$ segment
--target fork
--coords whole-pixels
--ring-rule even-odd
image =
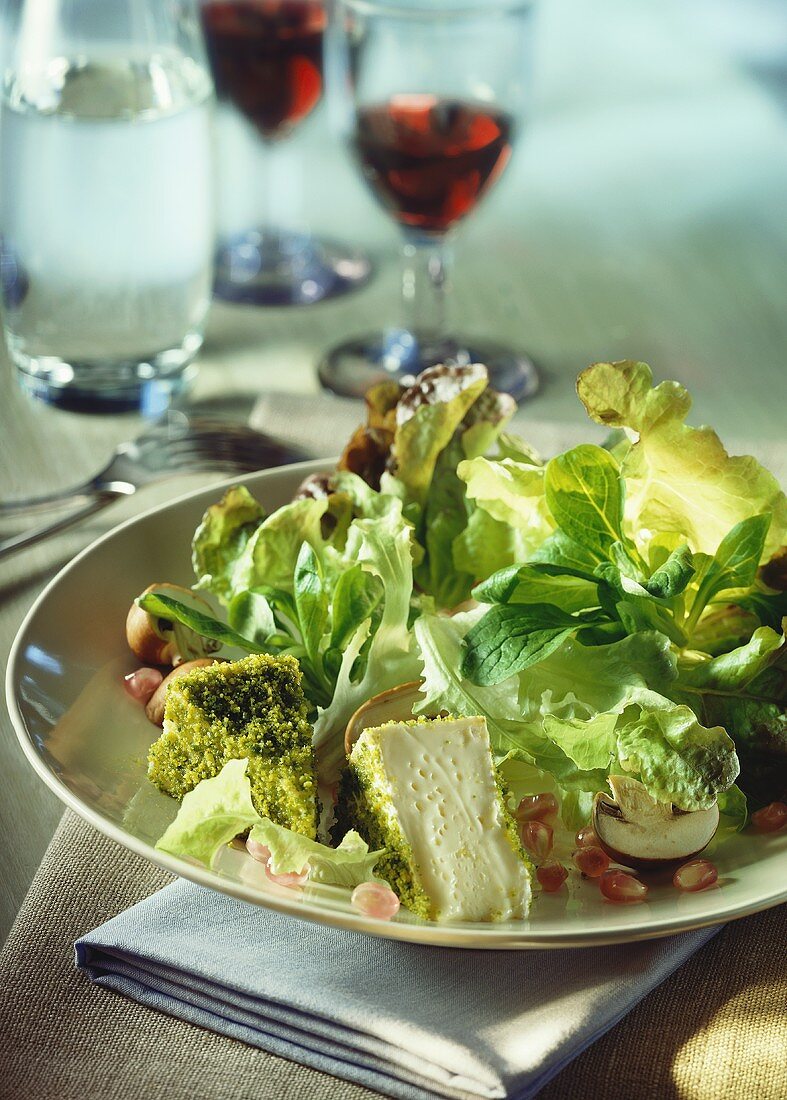
[[[108,463],[90,479],[71,488],[37,497],[0,502],[0,518],[38,514],[69,503],[75,504],[74,509],[56,519],[0,541],[0,559],[62,530],[99,511],[119,498],[129,496],[145,485],[181,473],[208,471],[231,473],[249,472],[309,457],[304,453],[283,445],[244,424],[223,421],[207,417],[190,418],[183,412],[171,412],[134,439],[119,445]]]

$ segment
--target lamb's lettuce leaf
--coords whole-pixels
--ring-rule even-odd
[[[608,558],[613,544],[622,542],[624,537],[622,527],[624,494],[618,463],[610,453],[595,445],[587,444],[578,446],[555,457],[547,465],[545,475],[545,493],[548,507],[556,524],[570,539],[584,547],[586,551],[600,562]]]

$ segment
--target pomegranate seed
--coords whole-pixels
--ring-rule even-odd
[[[544,862],[552,849],[553,843],[553,830],[551,826],[540,820],[535,819],[522,823],[519,832],[523,847],[537,862]]]
[[[559,890],[568,877],[568,870],[560,863],[554,860],[549,860],[537,868],[536,873],[536,877],[544,892],[549,893]]]
[[[308,864],[299,872],[291,872],[278,874],[274,874],[271,870],[269,864],[265,864],[265,872],[269,880],[281,886],[288,887],[295,887],[303,885],[307,880],[309,872],[309,868]]]
[[[129,696],[144,705],[149,701],[155,691],[163,680],[163,674],[156,668],[143,667],[129,674],[124,677],[124,688]]]
[[[576,866],[586,877],[597,878],[608,870],[610,862],[608,855],[599,846],[590,845],[577,850],[573,855],[573,860]]]
[[[532,795],[528,795],[522,798],[515,812],[516,821],[521,824],[527,821],[536,820],[544,821],[548,817],[558,815],[558,804],[554,795],[550,793],[540,793]]]
[[[673,885],[677,888],[689,892],[694,892],[702,890],[716,883],[718,876],[718,871],[714,864],[704,859],[694,859],[684,864],[675,871],[673,878]]]
[[[271,856],[270,849],[260,842],[249,837],[246,842],[246,849],[253,858],[263,863],[266,875],[269,880],[286,887],[300,886],[307,880],[309,871],[308,863],[300,872],[291,872],[279,874],[274,874],[270,869],[269,863]]]
[[[389,920],[398,912],[400,905],[399,898],[391,888],[385,884],[374,882],[365,882],[358,885],[353,891],[351,898],[351,904],[354,909],[365,916],[383,920]]]
[[[270,849],[266,846],[249,836],[246,842],[246,848],[249,854],[255,859],[267,865],[271,855]]]
[[[620,870],[608,870],[602,875],[600,883],[600,890],[604,897],[613,902],[620,903],[638,902],[644,900],[649,891],[648,886],[632,875]]]
[[[592,826],[588,825],[578,830],[575,837],[575,841],[578,848],[589,847],[589,846],[600,847],[598,838]]]
[[[767,833],[778,831],[787,824],[787,804],[779,801],[774,801],[751,815],[751,823],[757,831]]]

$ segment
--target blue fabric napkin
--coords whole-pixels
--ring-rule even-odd
[[[405,944],[312,924],[249,904],[179,880],[77,941],[76,963],[95,982],[149,1006],[279,1055],[403,1100],[502,1098],[521,1100],[535,1095],[547,1080],[608,1029],[714,934],[715,928],[647,942],[587,949],[538,951],[472,951]]]

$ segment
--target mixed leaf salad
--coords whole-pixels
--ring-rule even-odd
[[[751,810],[787,796],[787,499],[774,477],[752,457],[730,457],[712,428],[686,425],[691,397],[676,381],[655,384],[644,362],[594,363],[578,377],[577,393],[591,419],[611,430],[604,446],[586,443],[545,460],[508,427],[515,403],[491,389],[483,366],[432,368],[408,387],[386,382],[367,395],[367,423],[353,434],[334,473],[307,478],[294,500],[270,513],[240,484],[208,510],[193,539],[194,591],[207,593],[224,608],[222,618],[159,589],[139,598],[140,608],[233,653],[291,656],[300,667],[322,784],[336,783],[345,761],[345,728],[359,706],[385,690],[420,682],[412,714],[483,718],[502,780],[517,797],[552,791],[568,829],[587,825],[594,796],[616,775],[638,780],[653,801],[684,813],[719,806],[722,832],[742,829]],[[246,829],[272,852],[281,848],[233,773]],[[370,873],[376,854],[353,833],[335,853],[353,878],[360,863]],[[312,841],[296,837],[299,856]],[[192,797],[187,815],[200,814]]]

